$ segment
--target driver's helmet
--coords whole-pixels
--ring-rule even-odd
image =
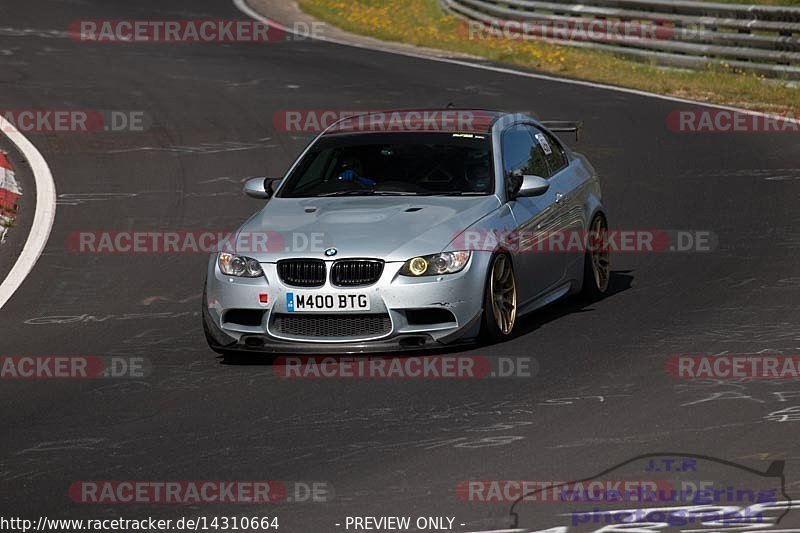
[[[343,159],[341,165],[340,171],[340,175],[344,173],[349,170],[353,172],[358,176],[363,176],[363,166],[361,162],[358,158],[352,156],[348,156]]]

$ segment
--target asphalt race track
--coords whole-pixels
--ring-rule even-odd
[[[665,122],[672,111],[699,107],[679,102],[486,71],[321,42],[289,41],[265,44],[140,44],[74,42],[64,32],[77,19],[245,18],[230,2],[205,0],[3,0],[0,13],[0,109],[142,109],[153,122],[145,132],[26,133],[47,160],[57,185],[58,205],[51,237],[35,268],[0,313],[0,354],[143,357],[150,369],[144,378],[93,380],[1,380],[2,428],[0,440],[0,515],[33,518],[178,518],[184,516],[278,516],[283,532],[344,531],[346,516],[454,516],[456,532],[508,528],[508,505],[462,502],[454,492],[462,480],[584,479],[637,455],[663,452],[705,454],[765,471],[771,460],[784,460],[787,494],[800,499],[800,416],[782,417],[773,413],[800,405],[797,380],[737,382],[675,380],[665,370],[667,359],[679,354],[800,354],[800,167],[798,134],[693,134],[670,132]],[[528,110],[545,119],[584,120],[584,137],[564,140],[589,157],[600,173],[612,228],[709,230],[717,236],[719,247],[706,253],[632,253],[613,256],[612,295],[593,305],[570,299],[527,317],[510,343],[459,351],[471,355],[533,356],[539,373],[530,379],[438,380],[292,380],[280,378],[265,358],[228,363],[207,348],[199,318],[206,254],[94,254],[71,251],[67,244],[73,231],[233,230],[261,205],[241,194],[241,179],[254,175],[281,175],[314,134],[277,131],[272,116],[285,109],[368,109],[443,106],[450,101],[462,107]],[[270,505],[92,505],[73,502],[68,488],[79,480],[256,480],[323,483],[329,492],[325,502],[286,501]],[[567,518],[542,511],[518,526],[537,530],[569,525]],[[799,532],[800,511],[778,527]]]

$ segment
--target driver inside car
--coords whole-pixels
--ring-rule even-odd
[[[360,160],[353,157],[349,157],[344,159],[341,167],[341,171],[338,176],[338,181],[355,182],[361,185],[371,187],[377,183],[373,180],[362,176],[363,172],[363,168]]]

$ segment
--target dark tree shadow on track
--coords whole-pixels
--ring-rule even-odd
[[[253,353],[248,352],[246,353],[233,353],[225,355],[217,354],[217,359],[219,360],[220,364],[232,366],[273,366],[278,355],[272,354],[252,352]]]
[[[561,300],[533,312],[520,319],[515,328],[514,338],[527,335],[535,331],[544,325],[574,313],[584,313],[594,311],[593,305],[598,302],[588,300],[580,294]],[[611,272],[608,291],[601,301],[612,297],[631,288],[634,277],[633,270],[619,270]]]
[[[543,325],[573,313],[581,313],[593,311],[592,307],[596,302],[587,300],[578,295],[554,303],[546,307],[533,312],[518,322],[513,338],[530,334]],[[476,343],[470,343],[434,348],[429,348],[389,354],[352,354],[338,356],[334,354],[306,354],[309,356],[358,357],[418,357],[454,354],[479,348],[485,348],[486,344]],[[265,354],[255,351],[243,353],[234,353],[216,356],[221,364],[236,366],[274,366],[282,354]],[[608,292],[603,299],[609,298],[630,288],[634,277],[631,270],[611,271]],[[297,357],[299,354],[285,354]]]
[[[319,358],[332,357],[345,359],[354,358],[366,358],[373,357],[396,358],[419,357],[454,354],[471,350],[479,347],[479,343],[471,342],[437,348],[409,349],[405,351],[401,351],[386,353],[379,352],[369,353],[338,354],[332,353],[316,354],[312,353],[304,354],[293,353],[287,354],[264,354],[256,352],[238,353],[232,353],[228,355],[216,355],[221,365],[241,365],[278,366],[277,360],[283,357],[312,357]]]

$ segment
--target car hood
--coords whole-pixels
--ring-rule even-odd
[[[500,201],[495,195],[475,197],[400,197],[272,198],[267,205],[240,228],[236,242],[236,252],[255,258],[261,262],[274,262],[284,258],[300,257],[326,258],[324,251],[329,248],[337,248],[337,253],[327,259],[354,258],[378,258],[387,261],[404,261],[414,256],[440,252],[461,232],[500,206]],[[266,245],[255,236],[266,236]]]

